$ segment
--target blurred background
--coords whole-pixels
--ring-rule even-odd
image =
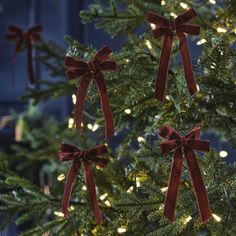
[[[82,25],[80,21],[79,14],[80,10],[87,8],[91,1],[87,0],[52,0],[48,1],[44,0],[0,0],[0,50],[1,54],[0,59],[0,79],[1,83],[0,90],[0,145],[2,149],[7,149],[11,143],[15,141],[16,133],[16,122],[11,119],[12,112],[22,113],[28,105],[25,101],[21,101],[20,97],[24,94],[25,89],[28,85],[26,63],[26,53],[17,54],[15,66],[12,62],[15,44],[4,39],[8,25],[15,25],[25,29],[37,23],[41,23],[43,27],[43,31],[42,35],[45,39],[54,41],[63,47],[67,47],[63,39],[63,35],[69,35],[86,45],[92,44],[97,49],[101,47],[105,44],[112,48],[114,51],[118,50],[124,41],[123,38],[112,39],[102,31],[95,29],[93,24]],[[41,104],[45,117],[49,116],[53,116],[58,120],[64,120],[71,112],[73,105],[71,101],[71,97],[61,97],[63,98],[51,100]],[[209,138],[213,146],[220,152],[220,156],[225,158],[225,162],[234,162],[233,157],[236,157],[236,153],[225,140],[220,139],[217,134],[209,133],[211,134],[204,134],[204,138]],[[37,62],[35,65],[37,77],[45,80],[49,80],[53,79],[49,75]],[[197,46],[195,41],[191,43],[190,48],[193,60],[197,58],[202,46]],[[11,236],[16,235],[17,229],[13,222],[5,231],[0,233],[3,236]],[[35,88],[40,90],[40,87]]]

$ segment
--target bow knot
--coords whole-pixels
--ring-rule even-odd
[[[187,163],[191,178],[194,190],[195,195],[198,205],[201,220],[203,223],[209,219],[212,215],[207,194],[196,156],[193,150],[204,151],[209,151],[209,141],[200,140],[200,128],[194,128],[188,133],[184,136],[180,136],[180,134],[172,128],[167,126],[161,128],[159,135],[167,140],[160,144],[161,153],[168,153],[175,148],[174,159],[173,157],[171,172],[169,178],[168,189],[165,201],[164,214],[170,221],[174,221],[178,193],[180,184],[182,170],[183,164],[183,158],[185,157]]]
[[[191,96],[197,92],[197,88],[194,77],[192,67],[187,41],[186,37],[184,33],[187,33],[193,35],[199,35],[200,31],[200,26],[189,23],[192,19],[196,17],[197,15],[194,9],[190,9],[184,13],[180,15],[172,22],[162,16],[158,14],[153,12],[149,12],[147,16],[147,21],[151,23],[157,25],[153,31],[154,38],[158,39],[162,36],[164,36],[163,46],[160,59],[156,82],[156,86],[155,95],[158,100],[163,101],[165,96],[165,92],[169,65],[172,46],[173,40],[173,31],[176,31],[179,42],[180,53],[181,53],[184,69],[186,81]]]
[[[103,113],[105,120],[105,137],[107,138],[113,135],[114,131],[114,127],[112,113],[109,105],[109,101],[103,76],[102,71],[111,71],[117,69],[117,63],[113,60],[109,60],[109,56],[112,54],[112,50],[108,47],[104,47],[98,51],[95,55],[92,61],[88,62],[83,61],[72,57],[66,56],[65,59],[64,64],[66,67],[66,74],[69,80],[79,78],[77,77],[82,76],[78,89],[77,94],[77,98],[75,106],[75,122],[77,130],[81,130],[81,126],[83,115],[84,104],[86,99],[87,92],[89,84],[92,79],[94,80],[99,92],[101,101],[101,105]]]
[[[176,31],[176,26],[175,21],[171,21],[169,24],[169,27],[170,31]]]
[[[187,141],[188,141],[185,136],[182,136],[180,140],[180,144],[179,147],[183,148],[188,144]]]
[[[95,73],[97,69],[96,68],[96,61],[90,61],[92,62],[88,62],[88,66],[90,73],[94,73],[93,74]]]
[[[15,62],[15,60],[17,53],[19,53],[23,45],[25,44],[27,48],[28,54],[28,72],[30,83],[33,84],[36,82],[33,70],[32,48],[32,45],[41,39],[40,38],[39,32],[43,31],[41,25],[38,24],[34,26],[30,28],[26,31],[24,31],[20,28],[15,26],[9,26],[8,29],[9,34],[6,35],[6,39],[16,41],[16,45],[14,53],[14,58],[13,62]]]
[[[102,224],[102,218],[99,207],[97,198],[96,193],[95,183],[92,170],[92,162],[100,167],[104,167],[108,164],[108,160],[100,156],[107,154],[107,149],[106,145],[102,145],[98,146],[86,151],[82,151],[75,146],[70,144],[62,143],[60,149],[59,153],[59,157],[60,161],[71,161],[72,159],[72,164],[67,176],[63,197],[62,204],[62,211],[66,217],[68,213],[68,208],[69,204],[74,183],[77,175],[80,168],[81,164],[83,164],[85,171],[85,176],[87,188],[90,198],[92,207],[95,217],[97,224]]]

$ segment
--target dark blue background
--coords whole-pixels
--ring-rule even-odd
[[[4,39],[8,25],[13,24],[26,29],[36,23],[40,22],[44,28],[42,34],[45,39],[55,41],[66,48],[67,46],[62,37],[67,34],[75,38],[86,45],[91,44],[98,49],[105,44],[109,46],[115,51],[119,49],[123,40],[122,38],[112,39],[101,30],[96,30],[93,24],[82,25],[79,16],[79,11],[88,7],[90,1],[86,0],[27,0],[0,0],[0,26],[0,104],[0,117],[10,114],[11,109],[19,112],[23,112],[25,108],[26,104],[19,100],[20,96],[24,95],[24,91],[28,84],[28,80],[26,64],[26,54],[22,53],[18,54],[16,64],[13,69],[12,61],[14,48],[15,44]],[[56,116],[59,120],[71,113],[71,97],[64,97],[59,99],[46,102],[43,106],[45,111]],[[225,142],[220,141],[215,134],[205,134],[203,138],[209,138],[213,146],[219,150],[226,150],[230,155],[224,160],[232,162],[236,152]],[[10,142],[13,136],[14,129],[11,127],[6,127],[0,131],[0,146],[5,145],[7,141]],[[51,79],[48,74],[37,63],[35,66],[38,79]],[[13,223],[0,235],[4,236],[12,236],[16,235],[16,229]],[[202,48],[194,44],[190,45],[193,61],[197,58]],[[14,87],[12,84],[12,72],[14,68]]]

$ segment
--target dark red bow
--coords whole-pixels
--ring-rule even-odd
[[[201,222],[203,223],[209,219],[212,215],[207,194],[203,180],[197,160],[195,154],[193,150],[204,151],[209,151],[209,141],[200,140],[200,128],[193,128],[188,134],[184,136],[180,136],[179,133],[170,127],[165,126],[160,129],[160,136],[169,140],[162,142],[160,146],[162,154],[166,154],[175,149],[174,158],[173,157],[171,172],[169,178],[168,189],[165,201],[164,211],[164,215],[172,222],[174,220],[175,214],[176,205],[182,171],[183,163],[184,156],[185,156],[191,178],[196,199],[198,204],[198,208],[200,213]]]
[[[81,129],[82,117],[83,113],[84,105],[89,84],[92,79],[94,79],[100,94],[101,104],[102,109],[105,120],[105,137],[107,138],[113,135],[114,131],[114,127],[112,113],[110,108],[109,103],[108,95],[106,89],[103,75],[101,71],[109,71],[117,69],[117,63],[113,60],[108,60],[109,56],[111,55],[112,51],[109,47],[104,47],[98,51],[91,62],[85,62],[72,57],[66,56],[64,64],[65,64],[67,70],[66,71],[67,76],[70,80],[75,79],[80,76],[83,76],[80,82],[79,87],[77,93],[77,98],[75,108],[75,120],[76,126],[79,130]]]
[[[38,24],[34,26],[30,28],[29,29],[29,30],[25,32],[21,29],[19,27],[13,26],[9,26],[8,29],[9,34],[7,35],[6,36],[7,39],[16,41],[16,47],[14,53],[14,64],[15,62],[16,54],[21,50],[23,45],[25,44],[27,48],[28,60],[28,72],[30,83],[33,84],[36,82],[33,70],[32,50],[32,45],[41,39],[40,38],[39,32],[43,31],[41,25]]]
[[[195,81],[192,68],[191,60],[190,56],[186,37],[184,33],[187,33],[193,35],[199,35],[200,31],[200,26],[189,23],[188,22],[197,16],[197,15],[194,9],[190,9],[177,17],[174,22],[170,22],[164,17],[153,12],[149,12],[147,16],[147,21],[156,25],[158,27],[153,30],[153,36],[157,39],[164,35],[163,47],[161,53],[158,72],[157,76],[156,83],[155,95],[158,100],[163,101],[165,96],[166,83],[167,79],[171,51],[173,39],[173,31],[176,31],[179,41],[180,52],[182,56],[182,60],[183,62],[186,81],[190,94],[193,95],[197,91],[197,87]]]
[[[99,166],[103,168],[107,165],[108,161],[107,159],[101,157],[101,155],[107,154],[107,149],[106,145],[101,145],[91,149],[87,151],[83,151],[79,150],[76,146],[64,143],[62,143],[60,149],[59,153],[59,157],[60,161],[73,161],[70,169],[67,176],[62,203],[62,211],[66,217],[68,214],[68,208],[69,204],[74,183],[80,167],[82,162],[85,170],[85,176],[87,189],[89,194],[91,203],[92,209],[94,213],[97,224],[102,224],[102,218],[99,207],[98,201],[96,196],[96,192],[95,183],[92,170],[92,162]]]

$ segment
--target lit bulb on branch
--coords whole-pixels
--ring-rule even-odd
[[[216,29],[218,33],[226,33],[228,31],[226,29],[221,27],[217,27],[217,29]]]
[[[147,47],[151,50],[152,48],[152,46],[149,40],[145,40],[145,43]]]
[[[99,197],[99,198],[101,201],[105,200],[108,195],[108,193],[104,193],[104,194]]]
[[[202,39],[200,40],[195,44],[200,45],[205,44],[207,42],[206,39]]]
[[[61,174],[57,176],[57,181],[63,181],[65,178],[65,174]]]
[[[189,216],[184,220],[184,224],[187,224],[192,218],[193,217]]]
[[[188,9],[190,7],[185,3],[181,2],[180,5],[183,9]]]
[[[212,214],[213,217],[216,222],[221,222],[222,218],[221,220],[221,217],[215,214]]]
[[[162,6],[166,4],[167,3],[163,0],[161,2],[161,4]]]
[[[126,232],[126,227],[122,226],[118,228],[117,231],[119,234],[122,234]]]
[[[216,4],[216,1],[214,0],[209,0],[209,3],[214,4]]]
[[[68,123],[68,128],[71,129],[73,128],[74,124],[74,119],[73,118],[69,118]]]
[[[127,114],[131,114],[131,109],[125,109],[124,113],[125,112]]]
[[[132,193],[134,189],[134,186],[130,186],[128,190],[127,189],[127,193]]]
[[[144,142],[146,140],[141,136],[140,135],[137,139],[138,142],[141,143],[139,142]]]
[[[64,217],[64,214],[62,212],[58,211],[54,211],[54,215],[58,216],[59,217]]]
[[[223,150],[219,152],[220,157],[224,158],[228,156],[228,152],[224,150]]]
[[[72,100],[73,104],[77,104],[76,103],[77,98],[75,94],[72,94]]]

